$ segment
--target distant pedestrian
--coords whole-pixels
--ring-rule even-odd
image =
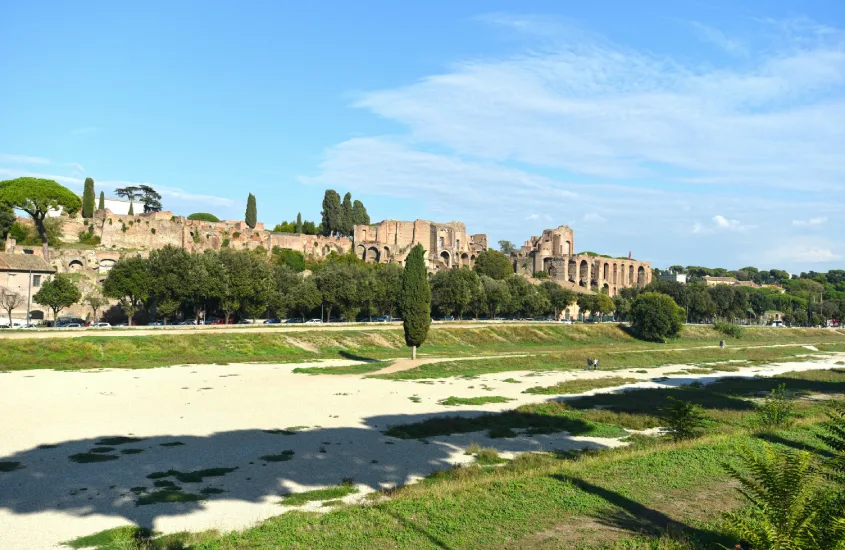
[[[592,358],[588,357],[587,360],[587,370],[589,371],[593,364],[593,360],[594,361]]]
[[[593,361],[593,370],[597,370],[598,369],[598,365],[599,361],[597,358],[594,358]]]
[[[723,339],[721,340],[720,341],[720,345],[719,343],[720,349],[724,349],[725,347],[725,340]]]

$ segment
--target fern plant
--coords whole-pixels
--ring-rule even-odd
[[[822,490],[823,479],[815,464],[814,457],[807,451],[780,451],[765,443],[762,453],[756,453],[747,448],[742,449],[740,457],[744,471],[729,465],[724,466],[730,476],[740,483],[740,491],[750,504],[750,508],[740,512],[726,513],[727,527],[754,550],[816,550],[822,548],[838,548],[835,541],[831,540],[830,521],[825,513],[829,501]]]

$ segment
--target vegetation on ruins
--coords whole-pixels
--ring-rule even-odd
[[[94,180],[88,176],[84,182],[84,188],[82,202],[82,218],[92,218],[93,216],[95,204],[95,197]]]
[[[101,191],[99,197],[98,210],[104,210],[105,208],[105,196],[103,191]]]
[[[45,223],[49,211],[63,210],[69,214],[74,214],[80,210],[81,202],[78,196],[68,189],[51,180],[28,177],[22,177],[15,179],[0,182],[0,204],[22,210],[31,216],[41,241],[44,259],[49,260],[48,235]]]
[[[151,187],[146,185],[140,185],[136,186],[128,186],[114,190],[116,195],[130,201],[130,209],[129,214],[134,216],[134,201],[140,201],[144,203],[144,213],[162,212],[163,208],[161,202],[162,196]]]
[[[202,221],[215,223],[220,222],[220,219],[216,216],[214,214],[202,212],[196,212],[198,213],[193,213],[186,217],[188,220],[197,221]]]
[[[334,235],[349,236],[353,235],[355,225],[370,224],[370,219],[366,209],[362,202],[358,200],[353,201],[351,193],[347,192],[344,196],[342,202],[339,194],[335,190],[329,189],[325,191],[321,213],[322,220],[319,233],[328,236]],[[303,222],[302,232],[308,234],[307,222]]]
[[[341,234],[346,235],[353,235],[354,223],[352,213],[352,194],[348,192],[344,195],[341,207],[342,215],[342,219]]]
[[[297,234],[302,234],[303,230],[303,224],[302,217],[301,213],[297,213],[297,216],[295,224],[294,231]]]
[[[256,200],[255,196],[249,192],[245,214],[245,222],[250,228],[254,229],[257,223],[257,209]]]
[[[631,308],[632,330],[640,338],[651,341],[663,341],[670,337],[678,336],[684,324],[684,310],[678,306],[669,295],[653,292],[644,292],[632,301]]]
[[[325,191],[321,213],[322,219],[321,225],[323,229],[323,234],[327,236],[337,233],[340,234],[343,228],[343,213],[339,194],[334,190],[329,189]]]
[[[403,274],[402,284],[399,301],[399,309],[402,317],[406,345],[412,347],[412,358],[416,359],[416,351],[426,340],[431,320],[431,290],[427,277],[427,271],[425,265],[425,251],[420,243],[410,251]]]
[[[507,279],[513,275],[514,271],[511,259],[506,255],[501,252],[493,250],[485,250],[477,256],[473,269],[480,275],[485,275],[494,279],[499,280]]]
[[[498,240],[499,249],[504,255],[510,256],[516,253],[518,249],[511,241],[507,240]]]
[[[57,274],[48,281],[44,282],[39,290],[32,298],[34,302],[50,308],[53,312],[53,318],[56,319],[60,311],[78,302],[82,299],[82,294],[78,287],[67,274]]]
[[[359,200],[354,200],[352,207],[352,219],[353,225],[369,225],[371,222],[370,217],[363,203]]]

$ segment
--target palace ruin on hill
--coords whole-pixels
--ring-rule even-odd
[[[600,255],[574,253],[574,230],[565,225],[556,228],[544,230],[541,236],[531,237],[513,256],[517,273],[532,276],[543,271],[549,278],[564,285],[605,293],[612,297],[617,295],[622,288],[643,287],[651,282],[653,273],[650,263],[638,261],[628,258],[616,258]]]
[[[486,234],[468,234],[464,222],[441,223],[418,219],[413,221],[386,220],[375,224],[355,226],[353,237],[275,233],[264,228],[262,222],[251,228],[243,221],[210,222],[193,220],[167,212],[134,215],[116,214],[107,209],[96,212],[91,219],[62,216],[62,241],[74,244],[84,231],[100,238],[100,245],[86,249],[72,248],[51,248],[50,266],[58,273],[78,273],[84,276],[81,286],[92,285],[103,279],[117,260],[126,255],[146,256],[150,251],[170,245],[192,252],[228,248],[236,250],[254,250],[260,247],[269,253],[275,248],[295,250],[310,258],[321,259],[333,253],[344,254],[352,250],[359,257],[368,262],[404,264],[412,247],[420,243],[426,249],[426,265],[430,272],[458,267],[473,267],[479,254],[489,249]],[[643,286],[651,282],[652,272],[650,264],[629,259],[574,253],[574,231],[566,225],[545,231],[541,236],[531,238],[512,257],[515,273],[533,280],[543,271],[550,279],[580,292],[603,292],[615,297],[621,288]],[[41,247],[19,246],[9,237],[6,242],[5,254],[41,254]],[[18,219],[23,223],[32,224],[30,219]],[[69,311],[83,310],[83,306],[76,306]]]

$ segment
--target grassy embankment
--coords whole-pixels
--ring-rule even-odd
[[[0,371],[40,368],[67,369],[92,368],[141,368],[182,364],[272,361],[292,362],[344,358],[377,361],[408,356],[401,329],[392,330],[306,331],[286,332],[282,329],[277,333],[166,334],[150,336],[123,336],[44,339],[0,339]],[[507,365],[536,370],[580,367],[588,354],[600,358],[600,368],[612,368],[623,364],[652,366],[666,360],[674,361],[685,356],[662,353],[669,349],[715,345],[722,336],[711,327],[701,326],[686,327],[682,337],[665,344],[641,342],[633,338],[621,327],[614,325],[539,325],[533,326],[517,325],[481,326],[474,328],[434,327],[430,332],[422,357],[458,357],[508,354],[554,354],[544,361],[535,357],[472,362],[472,367],[487,372],[516,369]],[[781,344],[845,344],[845,332],[807,329],[761,329],[746,329],[742,340],[731,340],[727,354],[735,354],[732,358],[769,360],[797,352],[798,347],[766,352],[749,350],[749,357],[739,357],[736,347]],[[374,362],[324,371],[328,373],[367,373],[381,369],[385,364]],[[710,349],[705,356],[703,350],[697,350],[694,356],[702,361],[726,357],[717,349]],[[392,377],[427,377],[431,369],[423,369]],[[453,364],[443,363],[429,367],[448,374]],[[628,357],[614,352],[643,352]],[[470,365],[462,365],[458,370],[467,369]],[[649,350],[661,350],[654,355]]]
[[[653,426],[658,409],[672,396],[699,403],[706,409],[708,424],[702,437],[677,444],[663,438],[632,436],[629,448],[578,453],[549,452],[523,455],[500,466],[485,466],[499,462],[489,449],[477,452],[477,464],[436,473],[422,483],[376,494],[371,506],[345,505],[324,514],[291,512],[244,531],[221,535],[214,532],[170,535],[151,539],[135,528],[120,528],[73,542],[79,548],[83,541],[98,548],[188,549],[205,550],[275,548],[368,548],[588,548],[694,550],[731,547],[739,541],[725,530],[721,513],[744,506],[722,464],[736,465],[741,448],[757,450],[766,442],[778,447],[808,449],[823,455],[826,451],[814,436],[815,426],[823,420],[824,402],[818,396],[842,398],[845,387],[845,369],[792,373],[771,379],[727,379],[708,386],[644,390],[578,399],[549,409],[548,415],[568,414],[601,420],[616,428]],[[782,382],[796,399],[796,419],[793,426],[763,433],[755,429],[755,400]],[[422,423],[399,427],[415,438],[433,426]],[[490,415],[490,426],[514,413]],[[115,544],[136,538],[137,546]],[[536,408],[530,414],[545,416],[544,410]]]

